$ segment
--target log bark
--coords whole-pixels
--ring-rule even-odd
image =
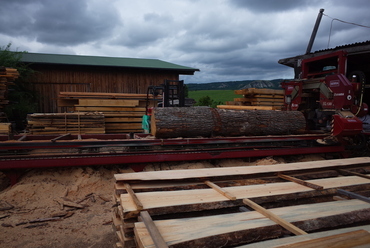
[[[237,110],[215,109],[207,107],[193,107],[187,108],[170,107],[166,108],[155,108],[151,120],[151,126],[152,134],[157,138],[169,138],[184,137],[188,138],[202,136],[202,137],[221,136],[244,136],[267,135],[277,135],[296,134],[304,131],[306,124],[305,118],[301,112],[297,111],[280,111],[258,110]]]

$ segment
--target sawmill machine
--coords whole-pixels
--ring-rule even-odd
[[[279,60],[279,63],[294,68],[295,76],[295,80],[284,81],[281,85],[285,93],[284,111],[300,111],[305,115],[307,122],[307,130],[318,130],[330,132],[329,138],[341,139],[343,137],[357,137],[362,133],[368,131],[366,120],[368,112],[368,106],[366,102],[370,100],[370,92],[367,92],[370,87],[366,80],[370,71],[370,49],[369,42],[358,43],[315,52],[311,53],[312,46],[324,11],[324,9],[320,9],[305,54],[298,56]]]
[[[366,85],[364,76],[359,72],[351,73],[349,79],[346,74],[347,55],[345,51],[338,51],[329,54],[302,60],[301,65],[302,69],[297,79],[290,81],[285,81],[281,83],[285,93],[285,101],[284,105],[286,111],[302,111],[307,119],[307,130],[317,130],[330,131],[333,136],[349,136],[356,135],[362,132],[363,128],[363,122],[357,117],[362,117],[367,114],[367,106],[364,102],[364,92]]]

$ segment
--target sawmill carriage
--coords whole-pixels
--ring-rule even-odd
[[[278,63],[293,67],[295,71],[295,80],[285,81],[281,84],[285,91],[285,97],[284,110],[289,111],[301,111],[306,116],[307,126],[307,130],[320,130],[330,132],[331,137],[336,137],[343,138],[353,144],[356,144],[356,148],[367,149],[367,144],[370,120],[368,116],[368,104],[370,100],[370,57],[369,42],[366,42],[358,44],[350,45],[337,48],[280,60]]]

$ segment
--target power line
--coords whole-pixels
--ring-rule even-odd
[[[327,48],[329,48],[330,41],[332,28],[333,24],[334,21],[338,21],[344,23],[357,26],[365,28],[370,28],[370,26],[363,25],[351,22],[349,22],[336,18],[331,17],[323,13],[323,15],[333,20],[331,22],[330,29],[328,43]]]

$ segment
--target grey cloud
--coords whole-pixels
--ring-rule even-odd
[[[316,2],[315,0],[303,0],[299,1],[295,0],[262,0],[264,1],[258,0],[230,0],[231,3],[238,7],[246,8],[252,11],[259,12],[273,12],[286,11],[294,9],[297,9],[305,7],[309,4]]]
[[[126,24],[121,33],[111,44],[119,44],[126,47],[132,48],[136,48],[144,46],[155,46],[157,41],[170,35],[173,29],[172,30],[173,17],[170,15],[162,15],[155,13],[146,13],[138,20],[131,20],[127,18],[123,18]]]
[[[175,1],[167,0],[156,1],[148,0],[133,1],[127,0],[66,0],[62,1],[44,0],[3,0],[0,10],[0,40],[5,46],[8,41],[21,50],[25,49],[31,52],[67,53],[114,56],[155,58],[201,69],[194,76],[186,77],[189,82],[208,82],[220,80],[230,81],[248,79],[269,79],[293,76],[293,70],[277,63],[278,59],[299,55],[305,52],[319,8],[324,8],[326,14],[332,17],[366,25],[370,25],[368,12],[370,0],[247,0],[179,0]],[[334,21],[332,28],[330,47],[368,40],[370,39],[370,30]],[[327,48],[331,21],[329,17],[323,16],[312,51],[321,50]]]
[[[107,6],[103,8],[92,10],[89,5],[90,1],[76,1],[72,0],[54,1],[41,0],[32,2],[28,1],[26,4],[22,5],[22,1],[16,1],[9,4],[4,9],[2,5],[0,14],[2,23],[0,32],[15,36],[27,36],[36,40],[42,43],[61,45],[75,45],[101,39],[110,34],[115,25],[119,23],[119,17],[115,10],[111,7]],[[13,15],[17,12],[17,16]]]

